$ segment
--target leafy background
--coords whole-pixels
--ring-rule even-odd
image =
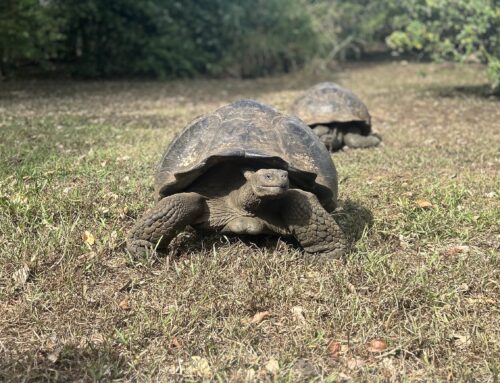
[[[397,53],[410,53],[421,59],[483,62],[487,65],[490,80],[494,88],[498,90],[500,75],[500,7],[492,0],[411,0],[403,2],[395,0],[356,0],[347,2],[339,0],[188,0],[182,1],[160,0],[5,0],[0,5],[0,47],[1,69],[4,76],[19,68],[28,65],[44,72],[64,69],[70,73],[87,77],[129,76],[133,75],[166,78],[190,77],[195,75],[226,76],[245,78],[292,71],[318,59],[327,61],[357,59],[375,50],[389,49]]]

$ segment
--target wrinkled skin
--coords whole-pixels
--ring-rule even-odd
[[[131,231],[127,241],[127,248],[132,253],[140,253],[153,249],[164,250],[177,233],[189,225],[196,229],[241,234],[255,234],[270,233],[295,237],[307,253],[340,257],[346,250],[347,244],[344,234],[333,218],[322,206],[314,194],[293,187],[290,183],[287,171],[279,169],[258,169],[242,168],[235,165],[228,164],[210,170],[183,192],[171,195],[162,199],[139,219]]]

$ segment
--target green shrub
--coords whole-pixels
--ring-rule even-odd
[[[66,38],[63,56],[74,63],[78,74],[90,76],[134,74],[164,77],[179,77],[206,74],[214,75],[229,74],[245,77],[252,77],[271,73],[287,71],[304,63],[313,52],[315,39],[310,16],[301,8],[298,0],[243,0],[236,2],[225,0],[186,0],[179,2],[163,0],[60,0],[55,3],[60,19],[64,20],[63,34]]]
[[[302,65],[318,52],[318,39],[313,28],[312,18],[299,0],[246,0],[233,3],[229,13],[231,16],[225,26],[231,38],[227,47],[222,63],[229,73],[242,77],[255,77],[280,72],[288,72]]]
[[[36,63],[42,65],[46,64],[54,55],[58,40],[60,36],[57,29],[57,21],[53,19],[48,6],[44,5],[38,0],[2,0],[0,3],[0,76],[5,75],[16,65],[27,63]]]
[[[490,57],[489,61],[488,62],[488,76],[490,80],[492,87],[493,92],[498,95],[499,93],[500,95],[500,59],[496,57]]]
[[[500,7],[492,0],[281,0],[10,0],[1,0],[0,5],[0,69],[4,75],[10,69],[25,63],[37,64],[42,70],[52,63],[62,63],[79,75],[90,77],[134,75],[173,78],[199,75],[253,77],[289,71],[302,66],[315,55],[327,60],[360,57],[365,50],[385,44],[396,51],[411,52],[437,60],[478,60],[488,65],[488,75],[495,89],[500,89]]]
[[[498,84],[500,80],[499,66],[500,52],[500,7],[492,0],[411,0],[406,2],[403,11],[392,21],[393,31],[387,38],[388,46],[400,52],[416,52],[427,56],[435,60],[450,60],[462,62],[468,60],[478,60],[488,65],[488,72],[493,87],[498,90]]]
[[[354,57],[359,58],[366,50],[381,44],[387,35],[392,32],[391,21],[401,10],[401,2],[396,0],[353,0],[349,1],[339,0],[309,0],[308,5],[309,10],[314,17],[316,31],[322,40],[323,54],[330,59],[349,59]]]

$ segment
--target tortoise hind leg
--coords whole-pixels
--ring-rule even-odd
[[[180,193],[161,199],[156,206],[146,212],[136,223],[129,233],[127,240],[127,249],[133,254],[145,252],[154,248],[161,249],[165,249],[178,232],[194,221],[205,212],[206,206],[204,197],[196,193]]]
[[[345,132],[343,138],[346,145],[351,148],[365,148],[372,147],[376,146],[380,144],[381,140],[379,136],[372,133],[367,136],[362,135],[359,128],[352,127],[347,131]]]
[[[348,246],[346,237],[341,229],[330,214],[324,209],[314,194],[300,190],[292,189],[288,193],[284,200],[285,204],[282,214],[284,222],[288,227],[293,236],[297,239],[306,252],[311,253],[322,254],[335,257],[341,257],[346,251]]]

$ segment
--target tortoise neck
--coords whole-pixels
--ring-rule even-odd
[[[257,211],[263,202],[263,198],[255,194],[252,187],[249,182],[246,182],[238,189],[234,192],[232,199],[236,206],[248,212],[252,213]]]

